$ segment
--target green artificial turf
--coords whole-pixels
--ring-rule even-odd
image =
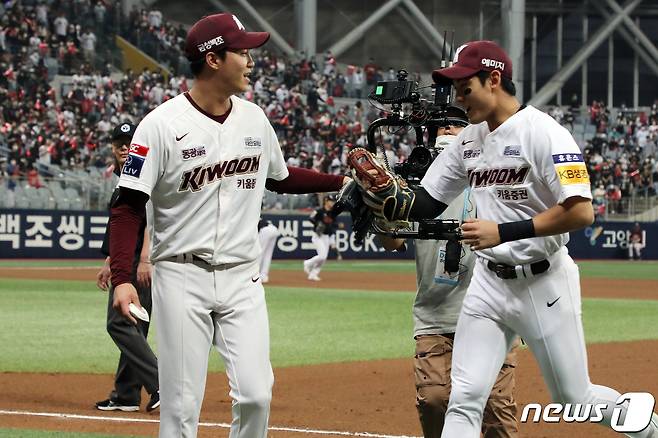
[[[5,438],[119,438],[143,438],[132,435],[113,435],[101,434],[79,433],[68,431],[63,432],[55,431],[20,429],[12,429],[0,428],[0,437]]]
[[[605,278],[620,279],[643,280],[658,280],[658,261],[604,261],[592,260],[582,261],[578,260],[577,263],[580,269],[581,277],[586,278]]]
[[[372,292],[303,288],[267,287],[267,298],[270,316],[272,360],[274,367],[348,361],[409,357],[413,352],[411,309],[414,294],[406,292]],[[76,372],[111,373],[115,371],[118,352],[105,330],[106,294],[98,291],[92,282],[0,279],[0,345],[4,346],[0,359],[0,371],[33,372]],[[602,342],[658,339],[658,301],[607,299],[583,299],[585,333],[588,342]],[[213,351],[210,370],[222,370],[218,354]],[[155,337],[150,336],[153,346]]]

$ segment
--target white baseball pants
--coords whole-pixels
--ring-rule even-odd
[[[197,430],[206,381],[209,352],[213,344],[223,357],[229,382],[233,418],[229,437],[234,438],[266,438],[273,381],[273,374],[269,357],[269,326],[263,286],[258,279],[258,260],[226,268],[218,267],[212,268],[200,262],[159,261],[155,263],[153,279],[153,298],[157,332],[161,405],[159,438],[192,438],[197,436]]]
[[[268,279],[271,262],[277,239],[280,234],[277,227],[272,224],[268,224],[259,231],[259,240],[261,248],[260,269],[260,275],[262,279]]]
[[[535,277],[504,280],[497,277],[480,257],[477,261],[457,325],[453,351],[451,381],[452,387],[442,438],[479,438],[484,407],[493,385],[516,333],[522,337],[536,358],[554,402],[561,403],[604,403],[613,408],[620,393],[610,388],[592,384],[589,379],[586,350],[581,317],[581,299],[578,267],[564,249],[549,259],[551,265],[548,271]],[[613,409],[606,409],[602,424],[609,426]],[[651,427],[630,436],[640,438],[650,437]]]
[[[330,236],[326,234],[319,235],[313,232],[312,241],[316,248],[317,255],[308,260],[312,275],[318,275],[327,259],[330,246]]]

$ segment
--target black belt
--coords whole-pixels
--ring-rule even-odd
[[[498,277],[502,279],[513,279],[517,278],[516,266],[499,263],[495,263],[491,261],[488,261],[487,266],[491,271],[495,272]],[[536,275],[546,272],[550,266],[550,262],[545,259],[529,265],[530,272],[527,274]],[[528,265],[522,266],[522,271],[524,276],[526,276],[526,272],[525,270]]]
[[[196,255],[192,254],[181,254],[183,255],[173,256],[164,260],[181,263],[193,263],[206,269],[213,270],[223,270],[230,269],[237,266],[247,262],[225,263],[226,264],[213,265],[209,263],[200,257]]]

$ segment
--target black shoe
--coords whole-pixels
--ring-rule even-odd
[[[139,404],[127,403],[123,403],[115,400],[108,399],[101,401],[97,402],[95,406],[98,410],[107,411],[115,411],[117,410],[125,412],[133,412],[139,410]]]
[[[150,400],[146,406],[146,410],[147,412],[151,412],[156,409],[160,406],[160,398],[159,391],[153,394],[152,393]]]

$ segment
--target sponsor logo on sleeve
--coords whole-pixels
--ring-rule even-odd
[[[144,162],[144,158],[137,156],[132,155],[128,155],[124,164],[122,171],[123,174],[137,178],[139,178],[141,174],[142,167]]]
[[[135,155],[144,158],[148,155],[149,147],[141,145],[136,143],[132,143],[130,146],[129,153],[131,155]]]
[[[567,153],[563,154],[554,154],[553,157],[554,164],[558,165],[571,163],[576,162],[584,162],[582,154],[575,153]]]
[[[137,178],[140,177],[142,168],[146,157],[148,153],[149,149],[147,146],[140,145],[136,143],[132,143],[130,147],[129,154],[123,167],[122,172],[123,174]]]
[[[590,184],[590,181],[588,173],[584,163],[578,163],[571,165],[556,165],[556,170],[559,180],[562,185],[583,184]]]

